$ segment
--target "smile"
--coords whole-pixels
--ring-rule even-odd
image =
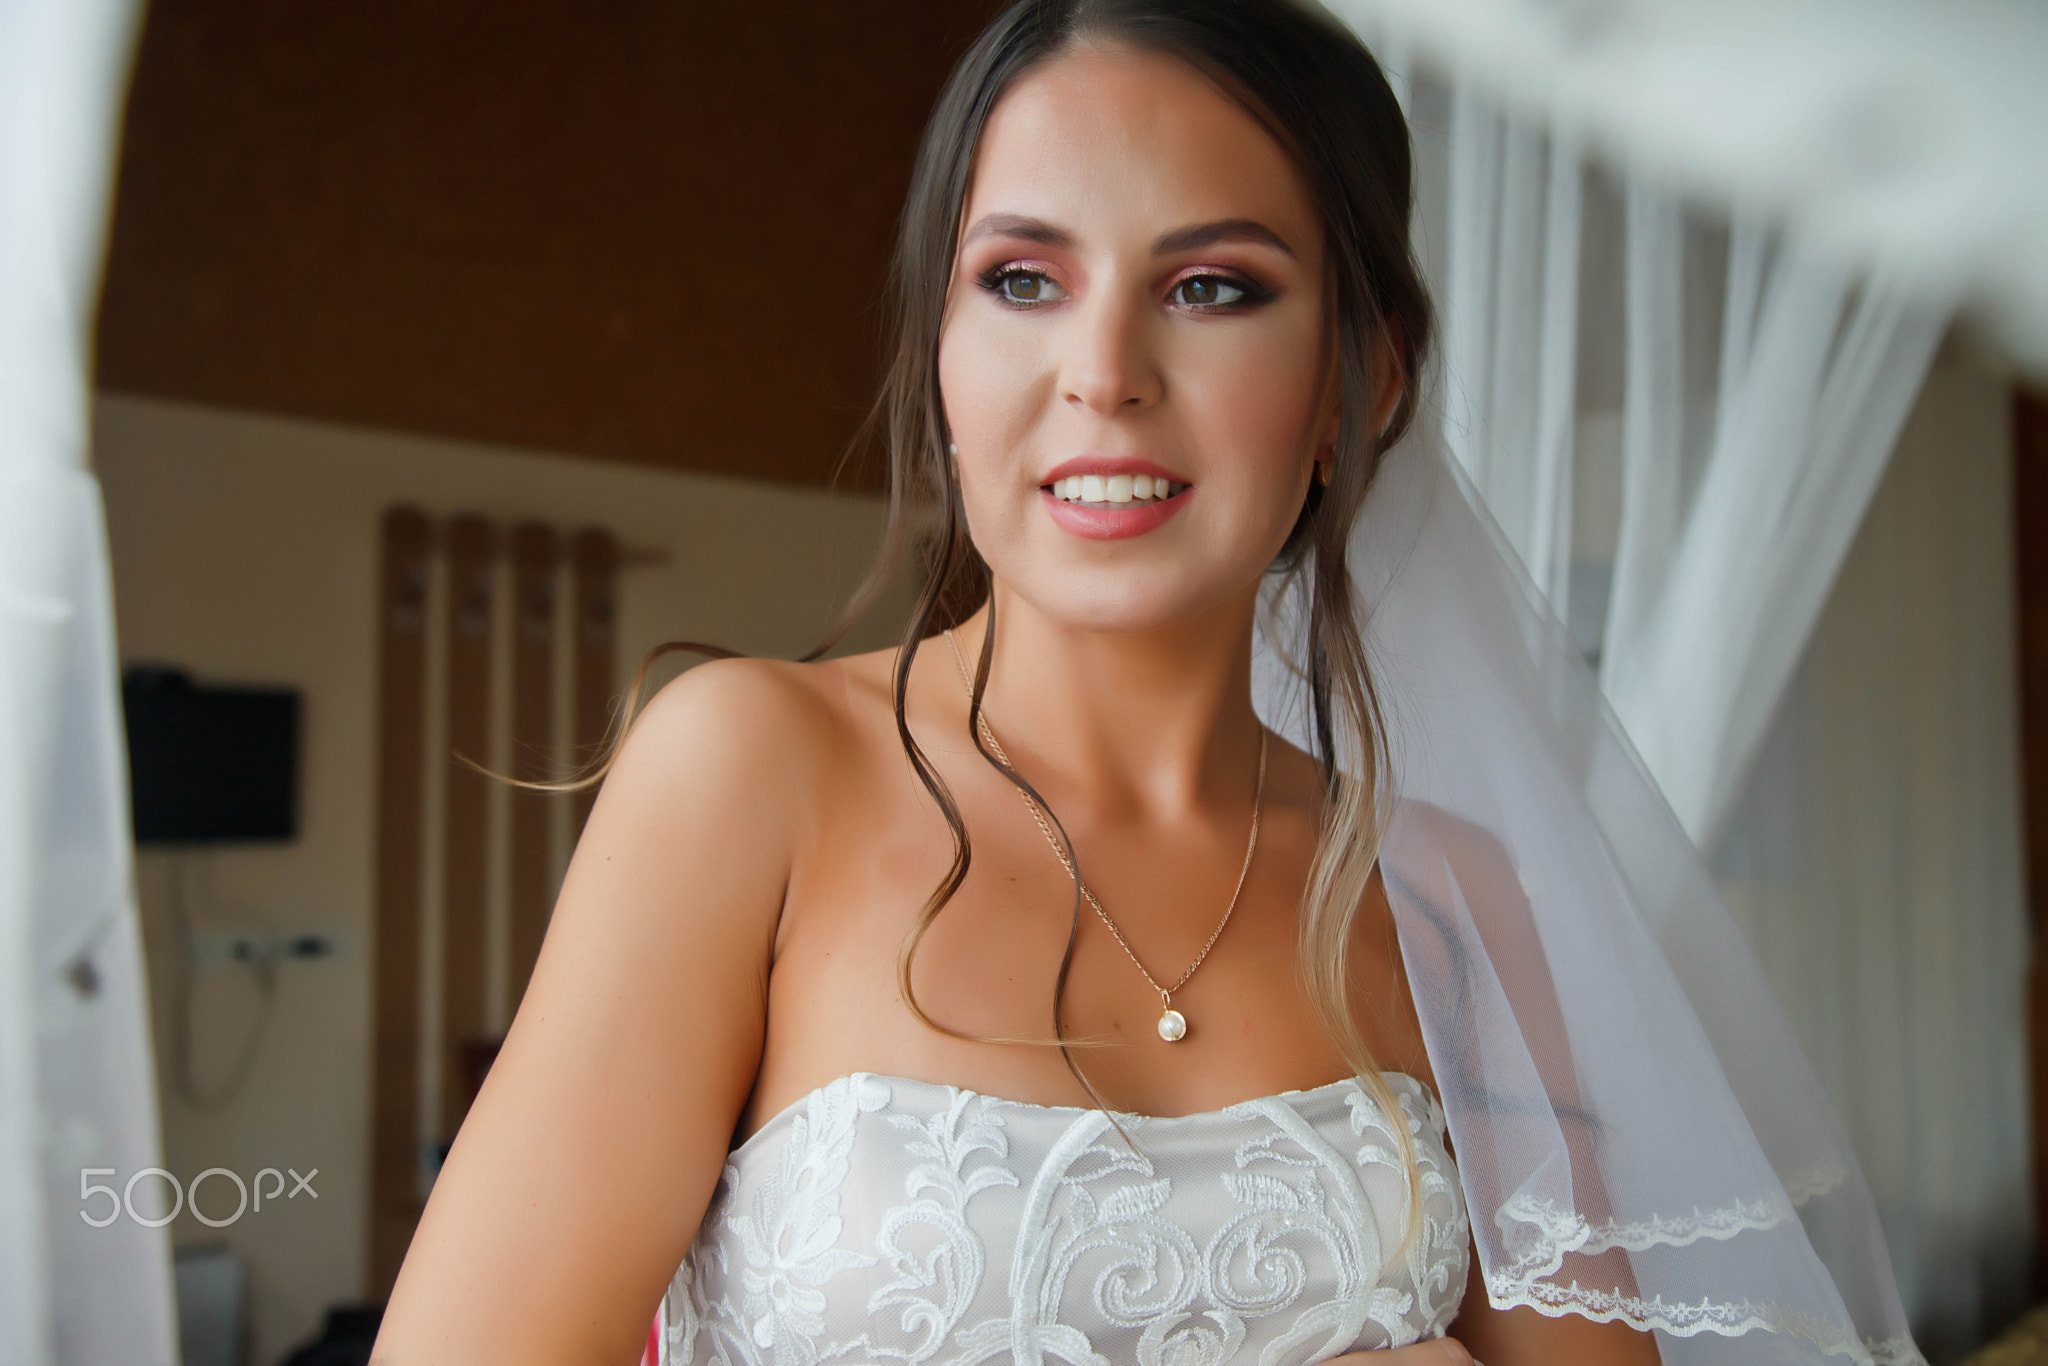
[[[1082,456],[1051,470],[1038,492],[1055,524],[1070,533],[1088,540],[1117,540],[1146,534],[1174,518],[1189,502],[1195,488],[1146,460],[1130,457]]]
[[[1043,486],[1054,498],[1064,503],[1096,508],[1115,508],[1164,502],[1190,486],[1143,473],[1107,475],[1072,475]]]

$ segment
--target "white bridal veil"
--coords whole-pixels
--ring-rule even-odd
[[[1394,805],[1381,863],[1492,1301],[1656,1329],[1666,1363],[1918,1363],[1865,1180],[1820,1087],[1699,857],[1602,700],[1596,683],[1455,464],[1422,424],[1388,457],[1352,538],[1354,574],[1389,729]],[[1305,693],[1281,660],[1301,654],[1288,639],[1261,642],[1254,684],[1260,712],[1282,733],[1306,740]],[[1266,625],[1284,638],[1298,628],[1299,615],[1277,602]]]

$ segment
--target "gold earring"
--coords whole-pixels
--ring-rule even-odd
[[[1331,469],[1333,461],[1327,461],[1317,460],[1315,464],[1315,480],[1318,485],[1325,487],[1329,486],[1331,479]]]

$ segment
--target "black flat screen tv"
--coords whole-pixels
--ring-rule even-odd
[[[129,754],[134,835],[140,845],[288,842],[297,836],[297,776],[301,702],[296,689],[198,685],[181,669],[136,665],[123,673],[123,698]]]

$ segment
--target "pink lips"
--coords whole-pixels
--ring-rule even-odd
[[[1070,476],[1146,475],[1180,484],[1187,481],[1150,461],[1135,457],[1080,456],[1064,462],[1042,476],[1040,496],[1057,526],[1086,539],[1113,540],[1142,535],[1164,524],[1178,513],[1195,490],[1189,486],[1166,500],[1119,507],[1087,507],[1059,499],[1047,487]]]

